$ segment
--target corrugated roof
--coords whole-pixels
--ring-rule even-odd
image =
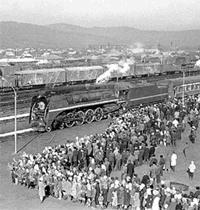
[[[74,67],[66,68],[66,70],[71,71],[83,71],[96,70],[100,70],[104,68],[101,66],[87,66],[85,67]]]
[[[27,70],[19,71],[15,72],[15,75],[31,74],[40,74],[45,73],[60,72],[65,72],[65,69],[61,68],[55,68],[51,69],[46,69],[32,70]]]

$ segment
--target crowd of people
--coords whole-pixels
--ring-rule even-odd
[[[173,100],[162,103],[126,110],[117,117],[113,117],[108,127],[104,133],[78,138],[73,142],[67,141],[65,144],[46,147],[42,152],[34,155],[23,153],[18,161],[14,159],[13,163],[9,165],[11,172],[12,182],[16,185],[23,185],[29,188],[38,188],[41,202],[49,196],[74,202],[79,202],[94,208],[98,207],[102,209],[107,207],[140,210],[180,209],[191,210],[200,208],[200,187],[196,186],[196,192],[187,193],[183,191],[179,191],[166,180],[161,180],[165,171],[175,171],[176,161],[177,157],[174,151],[171,157],[171,163],[167,165],[165,158],[162,154],[158,160],[155,155],[156,147],[166,147],[170,145],[176,148],[176,143],[181,140],[186,125],[184,116],[188,115],[188,122],[191,127],[192,142],[195,143],[196,135],[196,130],[198,127],[198,119],[199,101],[194,98],[190,98],[187,102],[187,106],[183,106],[181,100]],[[143,164],[149,164],[149,170],[144,172],[143,176],[139,177],[135,172],[135,168]],[[118,171],[121,176],[112,177],[112,171]],[[192,166],[188,168],[189,172],[194,172],[195,168]],[[191,180],[195,174],[190,173]],[[186,155],[186,151],[182,152]]]

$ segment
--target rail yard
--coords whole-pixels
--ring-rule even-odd
[[[121,204],[117,199],[117,208],[127,209],[134,206],[131,193],[135,194],[152,188],[161,196],[162,189],[170,190],[170,196],[175,192],[176,197],[180,193],[188,194],[195,191],[200,184],[199,175],[200,165],[198,151],[199,146],[198,113],[200,105],[200,67],[197,59],[190,59],[186,56],[170,56],[174,59],[165,58],[162,54],[158,56],[152,55],[140,56],[139,61],[133,55],[116,57],[106,62],[102,58],[94,61],[88,65],[88,60],[78,59],[79,65],[73,63],[55,64],[50,65],[43,62],[41,67],[36,66],[36,59],[31,59],[29,66],[24,65],[28,59],[13,59],[7,61],[13,72],[8,75],[7,66],[1,68],[0,109],[0,140],[1,158],[0,165],[2,170],[0,174],[4,182],[2,188],[9,188],[9,192],[4,194],[0,190],[1,209],[53,209],[57,208],[80,209],[101,208],[114,209],[113,196],[111,192],[113,183],[118,200],[121,187],[124,194],[124,200]],[[98,182],[103,196],[102,208],[99,201],[89,196],[89,188],[97,190]],[[85,186],[84,179],[86,179],[87,192],[83,200],[78,191],[78,185]],[[190,166],[195,163],[195,176],[191,178],[191,172],[186,172],[188,164]],[[153,148],[154,152],[146,157],[140,153],[144,150]],[[178,157],[176,169],[170,162],[174,153]],[[161,173],[161,163],[151,162],[158,159],[164,156],[165,163]],[[67,190],[64,186],[65,181],[69,183],[69,194],[66,201],[65,195]],[[156,178],[152,174],[152,165],[158,168]],[[104,189],[103,182],[108,179],[108,189]],[[12,202],[7,203],[7,195],[13,196]],[[143,181],[144,175],[149,177],[148,184]],[[134,173],[130,173],[128,166],[133,165]],[[44,185],[43,194],[41,197],[41,181]],[[72,189],[77,182],[76,193]],[[47,179],[50,173],[54,174],[51,179]],[[73,158],[77,150],[77,161]],[[154,200],[159,196],[153,194]],[[169,206],[175,201],[170,200]],[[106,160],[110,166],[107,169]],[[39,205],[39,198],[43,207]],[[114,158],[112,163],[111,153]],[[125,154],[128,160],[124,160]],[[186,198],[190,201],[194,198]],[[79,192],[83,193],[82,187]],[[34,176],[30,177],[33,171]],[[70,153],[72,158],[70,163]],[[120,162],[117,157],[121,157]],[[11,173],[11,178],[7,176]],[[119,188],[118,183],[122,183]],[[10,155],[15,150],[14,154]]]

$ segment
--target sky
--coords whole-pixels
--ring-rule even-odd
[[[77,25],[85,27],[95,27],[126,26],[146,30],[177,30],[200,29],[200,0],[8,0],[0,0],[0,21],[12,21],[30,23],[40,25],[44,25],[58,23],[64,23]]]

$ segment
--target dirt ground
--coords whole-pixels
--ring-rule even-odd
[[[47,198],[44,203],[40,203],[37,190],[28,189],[22,186],[16,186],[11,183],[10,173],[7,166],[8,162],[11,162],[13,158],[18,158],[23,151],[34,154],[40,152],[45,147],[50,145],[61,144],[69,140],[73,140],[77,136],[81,137],[85,135],[89,135],[97,133],[102,133],[108,125],[108,120],[98,122],[68,129],[55,131],[51,133],[45,133],[38,136],[34,135],[29,135],[18,137],[18,150],[20,150],[18,154],[13,154],[14,150],[14,141],[13,137],[0,140],[0,209],[5,210],[11,209],[14,210],[43,210],[47,209],[50,210],[57,209],[62,210],[66,209],[70,210],[74,209],[79,210],[90,209],[80,204],[69,202],[62,200],[58,200],[54,198]],[[190,189],[194,189],[196,185],[200,187],[200,128],[197,132],[197,140],[195,144],[193,144],[188,140],[189,130],[190,132],[188,125],[181,139],[183,140],[179,141],[176,148],[168,147],[157,147],[156,154],[158,158],[161,153],[168,161],[173,150],[177,153],[178,157],[176,172],[170,172],[164,174],[163,180],[171,180],[189,185]],[[194,180],[189,180],[186,170],[192,160],[195,162],[197,169],[195,173]],[[150,167],[146,164],[136,168],[136,172],[139,176],[143,175],[144,171],[148,172]],[[184,156],[182,151],[186,144],[187,141],[189,146],[186,152],[187,157]],[[119,175],[119,172],[115,172],[111,175]]]

